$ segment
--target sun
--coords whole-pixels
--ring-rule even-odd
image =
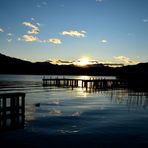
[[[87,65],[90,64],[89,59],[88,57],[84,57],[80,59],[74,63],[74,64],[78,66],[82,66],[82,67]]]
[[[79,65],[84,66],[89,64],[89,59],[85,57],[85,58],[80,59]]]

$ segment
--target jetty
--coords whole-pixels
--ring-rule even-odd
[[[101,89],[112,88],[110,89],[115,88],[122,88],[127,86],[128,85],[127,81],[120,79],[100,79],[96,78],[90,79],[72,79],[64,78],[60,78],[56,77],[58,78],[51,78],[47,79],[45,78],[41,79],[43,80],[43,85],[44,87],[48,86],[63,87],[70,87],[74,88],[75,87],[81,87],[87,89],[85,90],[90,89]]]
[[[64,78],[60,78],[56,77],[58,78],[48,78],[50,79],[43,78],[43,86],[50,86],[65,87],[78,87],[79,81],[82,81],[79,79],[72,79]]]
[[[25,115],[25,93],[2,93],[4,94],[0,94],[0,131],[10,130],[19,128],[23,128],[24,127]]]

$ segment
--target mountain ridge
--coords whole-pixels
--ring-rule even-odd
[[[35,62],[35,63],[28,61],[23,60],[13,57],[8,56],[0,53],[0,74],[42,74],[68,75],[116,75],[114,76],[123,75],[129,75],[133,74],[138,75],[147,75],[148,73],[148,63],[141,63],[134,65],[129,65],[121,67],[111,68],[113,67],[104,66],[103,64],[100,66],[92,66],[82,67],[78,67],[74,65],[55,65],[48,62],[47,61],[43,62]]]

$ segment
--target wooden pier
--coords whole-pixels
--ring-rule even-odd
[[[78,87],[78,82],[81,80],[77,79],[73,79],[61,78],[51,78],[49,79],[43,79],[43,86],[49,86],[64,87]]]
[[[0,131],[10,130],[13,129],[22,128],[24,127],[25,113],[25,93],[6,93],[4,94],[0,94]]]
[[[113,88],[117,88],[126,87],[128,83],[127,82],[127,81],[119,79],[75,79],[59,78],[55,78],[45,79],[44,77],[43,82],[43,86],[48,86],[65,87],[79,87],[86,88],[86,90],[89,89],[100,89]]]
[[[113,79],[91,79],[89,80],[82,80],[82,88],[91,89],[107,89],[111,88],[109,89],[116,88],[122,88],[127,86],[127,82],[125,80]]]

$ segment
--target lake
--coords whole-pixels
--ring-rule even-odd
[[[3,144],[7,146],[22,147],[87,147],[91,148],[108,147],[144,147],[148,147],[148,92],[144,91],[138,91],[126,89],[100,90],[89,93],[85,89],[80,87],[72,89],[73,88],[42,87],[42,80],[43,76],[37,75],[0,75],[0,93],[22,92],[26,93],[25,102],[25,128],[13,131],[9,131],[0,133],[0,144]],[[85,76],[64,76],[65,78],[89,79],[95,77]],[[58,76],[45,76],[46,77],[57,77]],[[40,103],[39,107],[35,106]],[[101,77],[104,78],[111,78],[109,77]]]

